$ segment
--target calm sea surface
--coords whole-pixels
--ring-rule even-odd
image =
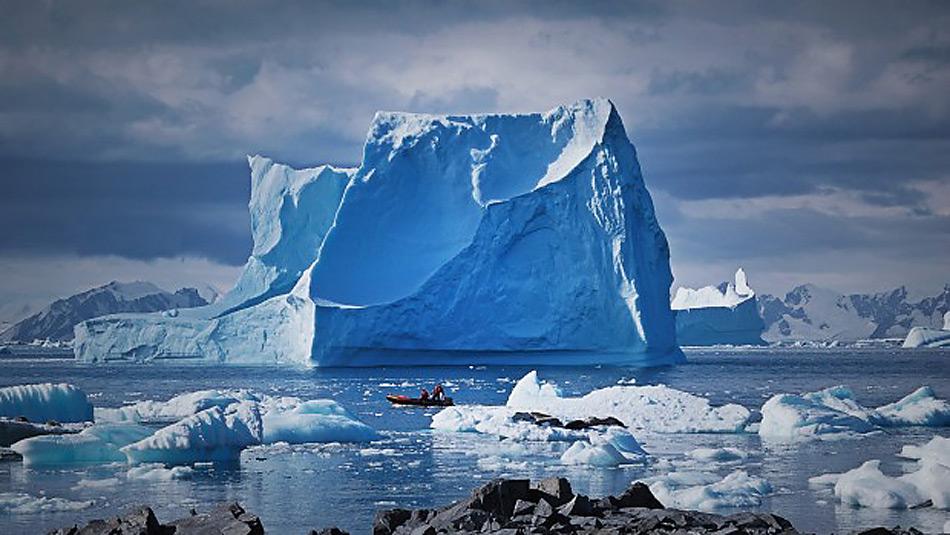
[[[131,505],[149,503],[163,521],[184,516],[190,508],[235,499],[261,518],[269,533],[293,534],[333,525],[358,533],[367,533],[377,508],[437,506],[462,497],[481,482],[499,476],[539,478],[550,475],[566,475],[577,491],[594,496],[618,493],[636,479],[661,474],[663,463],[609,469],[561,466],[557,458],[567,444],[530,445],[527,454],[509,460],[493,438],[481,435],[434,432],[428,428],[433,411],[391,408],[383,397],[390,393],[413,393],[440,380],[459,404],[503,404],[514,383],[531,367],[446,367],[347,369],[296,369],[146,365],[91,366],[62,360],[7,360],[0,360],[0,386],[40,382],[72,382],[87,392],[95,405],[113,407],[145,399],[163,400],[179,393],[210,388],[246,388],[265,393],[337,400],[385,437],[372,444],[257,448],[245,452],[239,464],[198,466],[190,479],[167,481],[126,480],[124,465],[26,469],[18,462],[0,462],[0,497],[17,493],[95,502],[92,507],[76,512],[15,514],[0,510],[0,525],[4,533],[34,533],[120,512]],[[774,393],[811,391],[838,384],[850,386],[861,404],[874,406],[892,402],[923,385],[931,385],[942,398],[950,397],[950,351],[882,349],[765,349],[688,351],[689,364],[661,369],[603,368],[541,368],[540,378],[558,383],[565,395],[578,395],[634,377],[638,385],[660,383],[709,398],[716,404],[736,402],[756,411]],[[675,461],[694,448],[732,446],[750,453],[740,467],[769,481],[775,490],[758,509],[773,511],[790,519],[799,529],[821,533],[844,532],[875,525],[912,525],[930,532],[940,532],[949,513],[931,508],[906,511],[856,509],[838,504],[830,493],[807,486],[809,476],[849,470],[870,459],[883,459],[882,468],[896,476],[907,463],[894,456],[904,444],[924,442],[948,429],[902,428],[862,438],[776,448],[763,446],[757,435],[661,435],[638,438],[656,459]]]

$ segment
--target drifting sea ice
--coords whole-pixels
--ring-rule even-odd
[[[0,416],[9,418],[24,417],[33,422],[42,422],[53,420],[62,423],[93,421],[93,408],[84,392],[74,385],[63,383],[57,384],[45,383],[39,384],[20,385],[0,388]]]
[[[595,432],[588,433],[589,441],[576,441],[561,455],[560,460],[562,464],[575,465],[586,465],[602,467],[612,467],[643,462],[648,456],[632,434],[625,430],[616,428],[610,428],[603,433]]]
[[[773,491],[770,483],[761,477],[753,476],[742,470],[736,470],[723,478],[714,473],[702,472],[671,472],[667,474],[642,480],[649,485],[651,491],[661,503],[668,507],[706,511],[732,507],[755,507],[761,504],[762,498]]]
[[[356,419],[339,404],[331,400],[316,400],[301,402],[295,398],[283,398],[267,411],[266,407],[263,417],[263,443],[286,442],[292,444],[326,442],[365,442],[378,438],[378,434],[372,428]]]
[[[899,509],[911,508],[930,500],[935,508],[950,509],[950,468],[946,464],[950,439],[942,437],[936,437],[923,446],[907,445],[902,450],[900,456],[918,459],[917,470],[895,477],[888,476],[880,470],[880,460],[871,460],[864,463],[859,467],[841,474],[826,474],[810,478],[809,483],[815,487],[833,486],[835,495],[842,503],[856,507]]]
[[[774,395],[761,408],[762,418],[757,433],[766,440],[784,442],[811,439],[839,438],[874,432],[883,427],[920,425],[936,427],[950,425],[950,403],[937,397],[930,387],[922,387],[898,401],[875,409],[862,406],[855,400],[851,390],[843,386],[837,386],[800,395],[786,394]]]
[[[203,461],[233,461],[239,459],[241,450],[247,447],[261,443],[263,433],[260,413],[257,404],[252,402],[242,402],[223,409],[219,407],[212,407],[159,430],[152,435],[142,440],[121,448],[130,463],[150,463],[187,464]]]
[[[30,466],[72,464],[79,463],[93,463],[126,462],[126,455],[119,450],[125,446],[145,439],[153,433],[154,429],[134,424],[97,424],[75,434],[47,435],[28,438],[15,443],[11,448],[22,456],[24,465]]]
[[[132,422],[171,423],[213,407],[225,408],[232,404],[244,401],[260,401],[259,397],[245,390],[202,390],[178,395],[166,401],[145,400],[129,405],[117,408],[95,408],[95,417],[97,422]]]
[[[555,385],[539,382],[536,371],[530,371],[515,385],[505,406],[472,406],[447,408],[433,417],[432,428],[453,431],[472,431],[528,440],[576,440],[583,437],[569,430],[511,421],[511,416],[518,411],[540,411],[565,420],[612,416],[623,422],[628,429],[662,433],[678,433],[715,432],[736,433],[742,431],[750,416],[749,410],[735,403],[713,408],[707,399],[664,386],[613,386],[593,391],[581,397],[563,397]]]
[[[130,468],[126,473],[126,479],[133,479],[155,481],[167,481],[185,479],[190,478],[195,471],[189,466],[180,466],[166,467],[160,463],[147,463]]]
[[[94,502],[90,501],[74,501],[56,497],[36,496],[24,493],[0,493],[0,514],[39,514],[76,511],[82,510],[92,506]]]

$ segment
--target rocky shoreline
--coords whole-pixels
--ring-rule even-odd
[[[638,535],[642,534],[697,535],[792,535],[800,533],[788,520],[775,514],[746,512],[724,515],[665,508],[643,483],[635,483],[619,496],[592,498],[575,493],[566,478],[549,478],[533,483],[525,479],[498,479],[479,487],[467,498],[440,508],[411,510],[395,509],[377,512],[371,531],[375,535],[435,535],[440,533],[517,535],[540,534],[612,534]],[[265,529],[259,518],[246,512],[238,503],[220,505],[205,513],[192,512],[189,516],[162,525],[149,507],[140,507],[123,516],[104,520],[93,520],[83,527],[75,526],[54,531],[50,535],[264,535]],[[896,527],[863,530],[857,535],[923,535],[919,530]],[[319,530],[310,530],[308,535],[349,535],[345,531],[332,527]]]

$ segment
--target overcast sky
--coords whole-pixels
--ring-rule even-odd
[[[373,112],[383,109],[445,113],[540,111],[584,97],[605,96],[615,101],[638,152],[661,224],[670,239],[675,286],[718,283],[742,265],[760,292],[780,293],[809,281],[842,291],[876,291],[905,284],[920,293],[941,289],[950,275],[950,2],[564,2],[411,2],[368,4],[299,2],[1,1],[0,33],[0,320],[23,307],[116,279],[147,279],[168,287],[204,283],[228,288],[250,251],[246,154],[260,153],[291,164],[356,163]]]

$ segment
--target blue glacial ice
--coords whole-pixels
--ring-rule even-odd
[[[82,390],[73,385],[64,383],[57,384],[45,383],[39,384],[20,385],[0,388],[0,417],[13,418],[24,417],[33,422],[44,422],[52,420],[62,423],[84,422],[93,420],[93,407]]]
[[[658,223],[632,144],[611,101],[590,99],[536,114],[449,116],[379,112],[372,122],[359,168],[341,169],[325,166],[298,171],[258,156],[250,158],[252,192],[250,204],[254,249],[234,290],[213,305],[169,314],[123,314],[91,320],[76,326],[76,357],[85,361],[193,358],[198,361],[241,363],[292,363],[313,366],[458,363],[578,364],[611,363],[654,365],[680,361],[669,302],[670,275],[668,243]]]

